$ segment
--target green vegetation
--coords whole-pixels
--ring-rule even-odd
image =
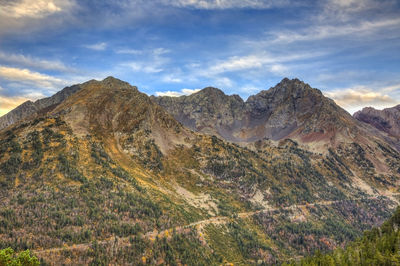
[[[108,243],[100,243],[96,241],[92,242],[88,250],[79,254],[75,254],[68,251],[63,251],[63,256],[68,257],[73,260],[78,259],[85,264],[96,265],[145,265],[221,265],[223,258],[212,251],[201,239],[196,231],[191,231],[187,233],[183,232],[177,232],[173,231],[165,235],[149,239],[142,235],[138,235],[134,237],[130,237],[128,241],[123,240],[116,238]]]
[[[8,158],[0,164],[0,174],[3,174],[0,177],[0,187],[6,188],[14,186],[16,176],[21,166],[22,159],[21,158],[22,149],[14,133],[10,132],[7,132],[7,136],[4,140],[0,140],[0,159],[8,153]]]
[[[394,215],[380,227],[365,232],[361,238],[347,245],[345,249],[339,248],[328,254],[322,254],[319,250],[314,256],[303,259],[299,262],[293,262],[288,265],[369,265],[400,265],[400,233],[399,229],[400,223],[400,208],[398,208]]]
[[[30,251],[28,250],[23,251],[18,254],[16,254],[12,248],[8,248],[0,250],[0,266],[39,266],[40,264],[39,260],[34,256],[31,256]]]

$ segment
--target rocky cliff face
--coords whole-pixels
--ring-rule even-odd
[[[322,93],[317,89],[312,88],[307,84],[297,79],[290,80],[286,78],[274,87],[252,96],[246,101],[247,109],[249,114],[250,128],[257,128],[259,133],[251,138],[260,138],[265,137],[277,140],[289,137],[301,140],[303,142],[328,141],[334,141],[338,133],[348,135],[342,130],[345,126],[349,132],[356,132],[356,123],[347,112],[335,104],[331,99],[324,97]]]
[[[77,91],[82,88],[78,85],[67,87],[50,97],[40,99],[34,102],[30,101],[27,101],[14,109],[0,118],[0,130],[28,117],[33,116],[42,110],[51,109]]]
[[[228,96],[222,91],[216,88],[208,87],[199,92],[188,96],[176,97],[156,97],[152,96],[152,99],[161,106],[163,107],[180,122],[187,127],[193,130],[213,135],[218,135],[228,140],[234,141],[239,139],[235,137],[232,133],[239,128],[241,128],[246,117],[246,103],[237,95]]]
[[[334,145],[339,142],[353,139],[360,134],[364,126],[330,99],[326,97],[317,89],[312,88],[307,84],[297,79],[290,80],[286,78],[274,87],[249,97],[245,103],[238,95],[228,96],[218,89],[208,88],[189,96],[175,97],[153,97],[153,100],[162,106],[180,122],[194,130],[205,133],[218,135],[228,140],[238,142],[250,142],[266,138],[274,140],[289,138],[295,139],[303,143],[319,143],[323,145]]]
[[[400,105],[391,108],[387,108],[382,110],[378,110],[371,107],[367,107],[362,109],[354,114],[354,118],[358,119],[358,120],[369,124],[373,126],[379,130],[385,132],[390,136],[397,138],[400,138]]]

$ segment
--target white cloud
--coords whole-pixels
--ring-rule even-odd
[[[79,6],[76,4],[77,0],[0,0],[0,35],[7,34],[15,34],[20,35],[33,33],[44,28],[60,30],[60,28],[77,20],[76,12],[70,12]]]
[[[163,48],[157,48],[155,49],[143,51],[143,55],[140,60],[131,61],[119,63],[119,67],[127,67],[135,72],[152,73],[158,73],[164,71],[164,68],[167,63],[170,62],[170,58],[163,55],[171,52],[167,49]],[[166,76],[163,78],[168,79],[168,77]],[[175,78],[175,82],[177,82],[177,78]],[[168,80],[171,82],[173,79]]]
[[[62,4],[59,3],[62,1],[48,0],[24,0],[20,1],[6,1],[1,3],[0,15],[9,17],[18,18],[28,17],[33,18],[40,18],[62,11]]]
[[[269,71],[272,73],[283,76],[288,74],[289,70],[287,66],[280,64],[274,64],[269,67]]]
[[[343,36],[352,36],[354,39],[354,35],[372,35],[383,30],[396,29],[400,26],[400,18],[393,18],[391,19],[387,19],[371,21],[365,21],[355,24],[351,23],[344,25],[328,25],[316,26],[310,27],[304,30],[300,33],[294,31],[276,32],[274,40],[271,42],[280,43],[291,43],[299,41],[313,41],[326,39],[338,37]]]
[[[160,65],[152,65],[150,61],[149,63],[143,62],[138,61],[136,62],[129,62],[121,63],[120,66],[129,67],[132,71],[136,72],[151,73],[158,73],[163,71],[163,68],[160,67]]]
[[[178,78],[173,75],[166,75],[162,77],[162,81],[168,83],[181,83],[182,81],[182,79],[180,78]]]
[[[280,74],[287,71],[287,67],[282,64],[288,62],[314,57],[322,56],[324,53],[298,53],[286,55],[272,55],[263,51],[262,53],[251,54],[246,56],[234,56],[227,59],[218,61],[211,66],[206,72],[215,74],[229,72],[248,70],[249,69],[264,68],[268,69],[272,73]]]
[[[140,50],[130,49],[124,48],[126,49],[119,49],[114,51],[118,54],[127,54],[138,55],[143,53],[144,52]]]
[[[261,91],[261,89],[255,86],[251,85],[247,85],[245,86],[240,88],[239,91],[240,91],[247,94],[252,94],[257,93]]]
[[[374,91],[368,87],[362,86],[355,87],[327,92],[324,92],[325,96],[331,98],[339,105],[347,110],[352,113],[362,108],[367,106],[371,106],[377,108],[382,108],[389,107],[393,106],[399,102],[387,94],[384,94],[378,91]]]
[[[396,83],[398,84],[395,84],[383,87],[380,89],[383,93],[384,92],[388,93],[396,91],[400,91],[400,83]]]
[[[53,77],[48,75],[37,72],[30,71],[29,69],[23,69],[10,67],[0,66],[0,78],[7,79],[5,80],[20,82],[28,85],[32,85],[36,87],[49,88],[58,88],[61,86],[66,85],[66,82],[58,78]]]
[[[177,97],[185,95],[189,95],[197,92],[201,90],[199,89],[189,89],[185,88],[180,91],[174,91],[156,92],[156,96],[162,96]]]
[[[234,86],[234,82],[229,78],[225,77],[215,77],[214,80],[214,84],[218,87],[224,87],[224,88],[228,87],[232,87]]]
[[[153,50],[153,54],[156,56],[158,56],[169,53],[170,51],[170,50],[163,48],[157,48]]]
[[[227,9],[242,8],[263,9],[267,9],[277,7],[281,7],[286,6],[294,2],[287,0],[172,0],[174,1],[168,0],[164,0],[163,2],[170,5],[183,8],[208,9]]]
[[[200,89],[189,89],[185,88],[181,90],[183,94],[188,95],[195,93],[200,91]]]
[[[226,60],[220,62],[210,67],[209,71],[213,73],[219,73],[244,70],[245,69],[258,68],[263,67],[261,66],[269,60],[265,58],[261,58],[255,55],[248,55],[250,56],[238,57],[240,56],[235,56],[231,57]]]
[[[6,54],[0,51],[0,61],[8,63],[15,64],[19,66],[49,70],[64,72],[69,72],[74,73],[78,71],[66,66],[65,64],[60,61],[47,60],[29,56],[27,56],[20,54]]]
[[[89,45],[84,45],[85,48],[86,46],[86,48],[98,51],[102,51],[106,49],[108,45],[104,42],[102,42],[98,43]]]
[[[321,21],[330,21],[335,23],[340,22],[344,22],[352,20],[357,17],[370,11],[376,14],[374,15],[379,15],[379,13],[387,13],[381,11],[385,10],[389,10],[392,8],[395,1],[389,0],[327,0],[324,4],[321,13],[318,18]]]

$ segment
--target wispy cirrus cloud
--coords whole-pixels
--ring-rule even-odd
[[[67,66],[62,62],[58,60],[48,60],[30,56],[22,55],[24,54],[19,54],[5,53],[0,51],[0,62],[12,64],[19,66],[38,69],[55,71],[71,73],[75,73],[78,71]]]
[[[327,0],[325,1],[321,1],[322,5],[322,10],[317,17],[319,21],[329,21],[334,23],[350,21],[356,19],[365,18],[365,15],[371,12],[375,15],[384,14],[389,10],[393,8],[395,1],[391,0]]]
[[[126,67],[130,69],[130,70],[134,72],[153,73],[158,73],[163,71],[162,64],[160,63],[155,64],[157,65],[152,65],[146,62],[140,61],[133,61],[129,62],[125,62],[120,64],[121,67]]]
[[[150,74],[158,73],[164,71],[165,65],[169,63],[171,59],[165,55],[171,51],[162,47],[158,48],[150,49],[142,51],[139,59],[128,61],[122,62],[117,65],[122,68],[127,68],[134,72],[140,72]],[[164,80],[167,80],[168,78],[166,75]],[[172,82],[172,79],[168,80]]]
[[[117,49],[113,51],[118,54],[123,54],[138,55],[143,54],[143,51],[135,49],[125,48],[119,48],[121,49]]]
[[[294,1],[284,0],[164,0],[163,3],[167,5],[170,5],[183,8],[208,9],[233,9],[241,8],[262,9],[266,9],[286,6],[290,4],[294,4]]]
[[[108,46],[109,45],[105,42],[99,42],[99,43],[84,45],[85,48],[97,51],[102,51],[106,50],[106,49]]]
[[[276,55],[266,52],[260,52],[258,53],[251,54],[244,56],[233,56],[228,58],[224,60],[220,60],[213,64],[207,71],[214,73],[219,73],[239,71],[258,68],[267,68],[272,72],[279,73],[283,72],[286,68],[283,64],[287,62],[296,62],[294,61],[310,58],[321,57],[325,53],[318,52],[296,53]]]
[[[316,25],[303,30],[299,33],[298,31],[290,31],[276,32],[274,33],[275,37],[270,41],[273,43],[290,43],[302,41],[312,41],[321,40],[340,37],[343,36],[352,36],[353,39],[355,35],[361,36],[372,35],[377,33],[381,33],[382,30],[398,29],[400,26],[400,18],[392,18],[388,19],[384,19],[369,21],[362,21],[357,23],[353,23],[344,25]],[[389,33],[389,37],[393,37],[393,35]]]
[[[177,77],[173,75],[165,75],[160,79],[164,82],[169,83],[181,83],[182,81],[182,79]]]

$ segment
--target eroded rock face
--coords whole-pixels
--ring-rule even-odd
[[[189,96],[173,97],[153,97],[153,100],[163,107],[179,121],[194,130],[204,133],[218,135],[230,141],[249,142],[265,138],[279,140],[288,137],[299,139],[305,142],[324,140],[328,141],[339,132],[347,135],[357,133],[357,121],[349,114],[334,103],[331,99],[324,97],[320,91],[297,79],[285,79],[274,87],[249,97],[245,103],[238,95],[229,96],[215,88],[206,88],[199,92]]]
[[[46,111],[53,108],[73,94],[81,89],[80,85],[75,85],[73,86],[67,87],[50,97],[40,99],[34,102],[30,101],[25,102],[8,113],[0,118],[0,130],[9,126],[19,121],[34,115],[42,111]]]
[[[237,95],[228,96],[222,91],[216,88],[208,87],[199,92],[188,96],[176,97],[151,97],[154,101],[163,107],[180,122],[187,127],[193,130],[213,135],[219,135],[228,140],[236,140],[232,133],[243,126],[246,115],[246,106],[244,101]]]
[[[382,110],[378,110],[371,107],[364,108],[360,111],[356,112],[354,115],[355,118],[361,121],[369,124],[373,126],[379,130],[383,131],[387,133],[391,136],[398,138],[400,138],[400,105],[391,108],[387,108]]]

